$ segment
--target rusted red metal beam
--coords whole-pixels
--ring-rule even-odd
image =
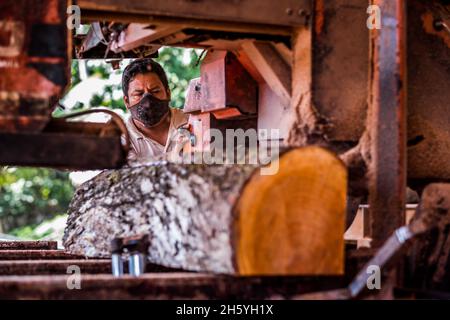
[[[118,278],[108,275],[81,275],[80,289],[70,290],[67,285],[69,275],[39,276],[0,276],[0,299],[141,299],[240,299],[288,298],[297,294],[322,290],[330,290],[343,285],[343,277],[234,277],[193,273],[152,273],[138,277],[126,276]]]
[[[305,0],[281,0],[274,2],[269,0],[251,1],[241,1],[237,2],[208,0],[199,2],[195,1],[161,0],[144,0],[137,2],[133,2],[114,0],[78,0],[77,3],[80,6],[83,13],[88,13],[105,14],[112,15],[116,13],[125,14],[142,14],[146,16],[148,21],[157,21],[164,18],[171,18],[176,21],[186,23],[189,25],[196,21],[213,24],[213,22],[232,23],[243,23],[270,26],[274,28],[285,26],[285,27],[302,25],[311,7],[311,1]]]
[[[102,260],[92,259],[90,260],[29,260],[7,261],[0,261],[0,275],[47,275],[66,274],[69,266],[78,266],[82,274],[98,274],[100,273],[111,274],[111,260]]]
[[[83,256],[75,255],[66,252],[62,250],[0,250],[0,260],[21,260],[44,259],[80,259],[84,258]]]
[[[0,241],[0,250],[56,250],[57,248],[57,242],[55,241]]]
[[[102,137],[98,136],[69,133],[58,133],[46,132],[48,133],[28,134],[0,134],[0,164],[3,165],[51,167],[73,169],[81,170],[115,168],[122,166],[125,162],[126,158],[119,136],[108,136]]]
[[[49,275],[66,274],[69,266],[79,266],[82,274],[111,274],[111,260],[107,259],[75,259],[47,260],[14,260],[0,261],[0,275]],[[154,264],[146,264],[145,271],[150,273],[167,272],[180,272],[181,270],[166,267]],[[128,267],[125,263],[124,268],[125,273],[128,273]]]
[[[369,182],[369,199],[371,219],[371,233],[373,240],[372,245],[376,247],[380,246],[394,230],[403,224],[404,220],[405,193],[406,187],[406,54],[405,50],[406,34],[406,1],[400,0],[374,0],[373,4],[378,5],[381,11],[382,26],[380,30],[372,30],[371,54],[372,62],[370,79],[371,83],[370,105],[371,111],[370,127],[371,139],[371,153],[372,157]]]
[[[68,45],[70,40],[70,32],[66,25],[67,16],[66,11],[70,1],[66,0],[45,0],[32,2],[25,0],[16,0],[12,1],[0,1],[0,61],[1,65],[0,80],[0,132],[40,132],[50,120],[55,104],[59,99],[70,82],[70,63],[71,49]]]

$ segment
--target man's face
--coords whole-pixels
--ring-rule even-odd
[[[163,84],[157,74],[153,73],[147,73],[143,74],[138,74],[129,82],[128,93],[128,98],[126,95],[124,98],[125,104],[127,108],[134,105],[139,102],[145,93],[149,93],[155,97],[161,100],[166,100],[170,99],[170,92],[166,90]]]

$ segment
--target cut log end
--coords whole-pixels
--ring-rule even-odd
[[[70,205],[68,224],[65,231],[64,246],[70,252],[95,257],[109,256],[111,240],[115,237],[131,236],[144,234],[149,236],[148,260],[152,263],[178,269],[238,275],[338,275],[344,273],[344,234],[347,170],[343,163],[332,153],[319,147],[307,147],[291,150],[281,154],[279,159],[270,166],[275,172],[251,165],[180,165],[169,163],[156,163],[152,165],[105,172],[80,187]]]
[[[234,230],[236,269],[240,275],[267,275],[344,274],[344,239],[347,175],[347,171],[343,163],[334,155],[328,151],[317,147],[308,147],[289,151],[281,157],[278,164],[279,169],[276,175],[261,175],[260,170],[254,173],[245,186],[235,209],[236,218]]]

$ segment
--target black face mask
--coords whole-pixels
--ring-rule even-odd
[[[168,114],[169,110],[169,104],[170,100],[161,100],[148,93],[146,93],[139,102],[134,105],[129,107],[129,109],[133,118],[143,123],[147,127],[152,127],[156,125]]]

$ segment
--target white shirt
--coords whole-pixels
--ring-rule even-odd
[[[163,145],[156,141],[146,136],[138,129],[133,121],[131,116],[125,121],[130,135],[130,150],[128,156],[128,164],[132,166],[148,162],[159,160],[167,151],[169,144],[169,142],[176,130],[187,123],[187,116],[179,109],[170,108],[170,124],[166,143]]]

